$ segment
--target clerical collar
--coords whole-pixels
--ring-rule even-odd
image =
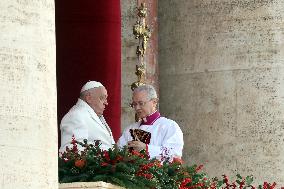
[[[147,116],[148,117],[142,118],[142,120],[140,125],[152,125],[159,117],[160,119],[160,113],[157,111],[152,114]]]

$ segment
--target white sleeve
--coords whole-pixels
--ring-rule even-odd
[[[161,133],[162,141],[162,145],[160,146],[152,145],[148,145],[148,151],[151,158],[158,157],[182,157],[182,152],[184,143],[183,138],[183,134],[180,128],[176,122],[172,121],[172,123],[168,125],[167,126],[165,132],[164,131],[162,135]]]
[[[121,148],[125,146],[125,144],[126,146],[128,141],[130,141],[129,138],[130,137],[132,137],[130,135],[129,128],[126,128],[123,133],[121,137],[119,139],[117,143],[117,145]]]
[[[69,119],[66,119],[62,120],[61,127],[61,146],[60,151],[64,151],[66,150],[66,146],[72,147],[72,145],[70,144],[72,141],[72,137],[74,136],[77,141],[83,142],[84,139],[88,139],[88,128],[84,121],[84,119],[82,119],[78,116],[70,116]],[[80,148],[80,146],[77,147]]]

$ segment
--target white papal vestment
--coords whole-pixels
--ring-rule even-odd
[[[62,152],[66,150],[66,146],[71,147],[72,136],[74,136],[77,141],[83,142],[84,139],[88,139],[88,143],[94,143],[94,140],[100,140],[102,149],[106,150],[113,147],[114,141],[111,130],[105,121],[102,115],[100,118],[89,105],[84,101],[79,98],[77,102],[63,118],[60,125],[61,133],[61,146],[59,151]]]

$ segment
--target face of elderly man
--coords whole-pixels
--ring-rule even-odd
[[[106,91],[105,87],[101,86],[102,87],[95,88],[88,90],[87,95],[86,93],[85,99],[86,101],[89,105],[95,112],[98,116],[102,115],[105,109],[106,105],[108,105],[107,98],[108,97],[107,90]]]
[[[150,115],[156,111],[157,99],[149,99],[146,91],[138,91],[136,92],[133,93],[132,101],[133,99],[132,106],[137,114],[138,117],[140,118],[144,118],[149,115]]]

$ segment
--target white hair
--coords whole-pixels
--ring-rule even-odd
[[[154,87],[151,85],[145,84],[147,85],[142,85],[134,89],[133,93],[138,92],[145,91],[147,95],[148,99],[149,100],[153,99],[157,99],[158,97],[157,98],[157,93]]]
[[[80,99],[85,100],[86,100],[86,96],[89,94],[93,95],[95,91],[95,89],[99,88],[97,87],[98,88],[93,88],[86,90],[82,92],[80,92]]]

